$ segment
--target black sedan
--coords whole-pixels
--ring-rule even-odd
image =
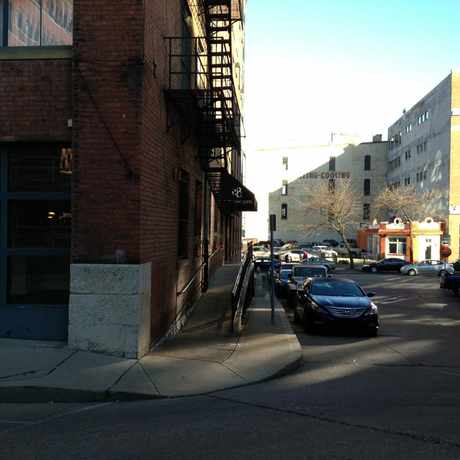
[[[358,327],[366,332],[370,336],[377,336],[379,328],[378,307],[369,299],[375,294],[365,292],[355,281],[331,278],[325,279],[312,279],[304,285],[303,292],[299,293],[299,297],[295,313],[295,321],[302,321],[306,332],[312,332],[316,326],[334,325],[346,328]]]
[[[372,263],[362,266],[362,271],[375,273],[380,272],[400,272],[401,267],[402,267],[408,263],[400,258],[386,258],[376,262]]]

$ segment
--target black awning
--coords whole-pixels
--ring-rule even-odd
[[[228,172],[225,168],[210,168],[207,172],[208,179],[212,192],[221,211],[225,213],[252,211],[257,211],[257,202],[253,193],[248,189],[238,180],[230,174]]]

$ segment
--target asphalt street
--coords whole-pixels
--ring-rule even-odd
[[[303,347],[304,364],[292,374],[260,384],[199,397],[103,404],[43,404],[29,405],[5,404],[0,406],[0,458],[24,460],[59,459],[287,459],[460,459],[460,298],[439,289],[438,278],[355,273],[346,277],[357,279],[365,289],[376,292],[375,302],[379,305],[382,328],[378,338],[370,338],[345,334],[320,333],[307,336],[300,327],[294,326]]]

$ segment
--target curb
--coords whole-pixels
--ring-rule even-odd
[[[284,308],[278,303],[278,320],[283,329],[292,337],[291,351],[287,357],[286,362],[281,368],[275,371],[270,375],[266,375],[260,378],[248,379],[244,382],[236,384],[234,382],[230,385],[208,391],[173,395],[155,394],[147,394],[138,392],[120,391],[111,391],[110,387],[105,390],[96,391],[54,387],[30,384],[8,385],[0,386],[0,403],[47,403],[51,402],[68,403],[83,403],[121,401],[134,401],[164,399],[174,399],[208,395],[261,383],[279,378],[289,374],[298,369],[303,363],[302,348],[292,328]],[[244,331],[240,338],[244,336]],[[225,362],[221,364],[225,367]],[[250,323],[250,314],[248,319]]]

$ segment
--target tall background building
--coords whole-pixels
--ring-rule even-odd
[[[422,220],[428,217],[445,222],[453,253],[450,259],[457,260],[460,256],[460,87],[460,73],[453,71],[445,79],[391,125],[388,130],[389,148],[387,183],[393,188],[408,186],[414,186],[417,193],[429,197],[421,208],[416,210],[415,217]]]
[[[385,172],[387,161],[387,142],[382,142],[382,135],[376,135],[372,142],[366,142],[345,147],[340,155],[330,157],[328,161],[317,168],[305,171],[293,181],[286,181],[282,187],[270,193],[269,198],[269,213],[277,216],[277,226],[276,237],[285,241],[294,240],[302,242],[313,241],[320,242],[324,239],[332,239],[339,240],[338,233],[317,225],[325,222],[325,218],[316,213],[305,211],[304,204],[310,194],[314,194],[318,187],[319,182],[350,180],[352,188],[356,197],[356,220],[349,225],[348,238],[356,238],[356,232],[359,227],[370,223],[375,216],[375,200],[378,194],[385,186]]]

